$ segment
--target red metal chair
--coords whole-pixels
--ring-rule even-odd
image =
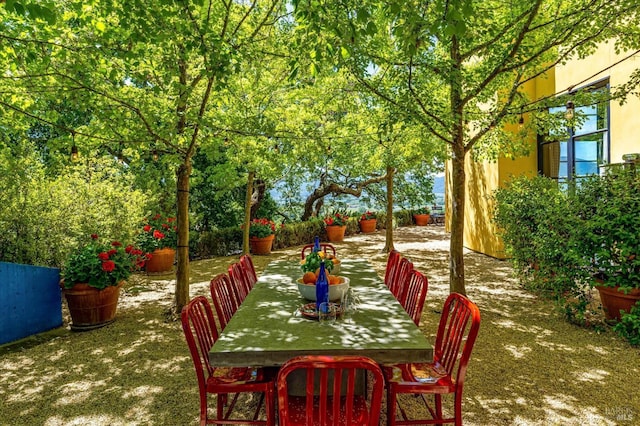
[[[328,243],[320,243],[320,247],[322,251],[324,251],[326,255],[331,254],[335,259],[336,255],[336,250],[334,246]],[[301,251],[301,259],[305,259],[306,256],[313,251],[313,244],[309,244],[304,246]]]
[[[287,361],[280,369],[277,380],[279,422],[280,426],[295,425],[378,425],[381,408],[381,403],[384,386],[384,377],[379,366],[369,358],[356,356],[300,356]],[[306,382],[304,396],[290,395],[288,378],[295,371],[304,372]],[[356,390],[356,372],[367,372],[367,380],[371,389],[360,394]]]
[[[252,287],[249,282],[247,275],[244,270],[240,262],[235,262],[228,267],[228,274],[237,298],[238,304],[242,303],[248,294]]]
[[[399,262],[395,270],[390,279],[390,282],[388,286],[391,293],[395,296],[397,300],[401,300],[404,289],[410,277],[413,270],[413,263],[405,257],[402,257]]]
[[[245,254],[240,257],[240,263],[243,267],[249,280],[249,284],[253,287],[257,281],[257,276],[253,262],[251,257],[249,254]]]
[[[218,318],[220,322],[221,329],[220,331],[224,330],[228,322],[236,311],[238,307],[236,295],[233,289],[233,286],[229,278],[226,274],[222,273],[214,277],[210,282],[210,290],[211,296],[216,312]]]
[[[395,272],[401,257],[401,254],[397,250],[393,250],[389,252],[387,263],[386,265],[385,276],[384,281],[388,288],[390,285],[391,279]]]
[[[218,333],[210,304],[205,296],[197,296],[183,308],[181,315],[182,325],[185,336],[194,364],[198,381],[200,397],[200,425],[233,423],[271,425],[275,425],[275,380],[261,369],[242,367],[231,367],[225,368],[212,366],[209,361],[208,353],[218,337]],[[230,417],[237,400],[238,394],[247,392],[262,392],[266,406],[266,420],[257,420],[262,404],[262,398],[252,419],[234,419]],[[217,395],[216,418],[209,418],[207,398],[209,394]],[[230,403],[227,398],[229,394],[235,394]]]
[[[416,270],[413,270],[410,275],[406,284],[403,289],[399,301],[409,316],[413,319],[414,322],[418,327],[423,309],[428,289],[428,280],[422,273]]]
[[[476,305],[463,295],[452,292],[446,300],[441,316],[434,347],[434,363],[407,364],[386,370],[387,386],[387,425],[432,424],[452,423],[462,426],[462,391],[468,363],[480,327],[480,313]],[[432,418],[428,419],[408,419],[406,412],[398,402],[398,394],[410,394],[419,395]],[[442,395],[453,394],[453,417],[444,418],[442,407]],[[425,397],[428,393],[434,395],[435,409],[430,406]],[[396,404],[399,409],[403,420],[396,420]]]

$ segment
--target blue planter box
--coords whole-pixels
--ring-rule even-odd
[[[57,327],[62,326],[62,310],[61,291],[59,285],[60,269],[0,262],[0,313],[0,344],[16,340]]]

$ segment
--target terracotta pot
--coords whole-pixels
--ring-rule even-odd
[[[627,294],[619,290],[619,287],[607,287],[596,285],[596,289],[599,290],[601,302],[606,320],[615,320],[619,321],[621,316],[620,311],[630,312],[631,309],[640,298],[640,289],[633,289]]]
[[[258,255],[266,255],[271,253],[273,241],[276,235],[273,234],[266,237],[261,238],[255,237],[250,237],[250,247],[251,253]]]
[[[362,233],[371,233],[376,231],[377,220],[375,219],[365,219],[359,221],[360,229]]]
[[[343,242],[346,229],[346,225],[340,226],[334,225],[326,226],[326,232],[328,241],[333,242]]]
[[[145,268],[146,272],[151,273],[155,273],[172,271],[175,258],[176,251],[174,249],[166,247],[167,248],[156,249],[151,253],[152,257],[145,264]]]
[[[416,224],[416,225],[420,226],[424,226],[428,225],[430,217],[430,215],[428,214],[414,214],[413,217]]]
[[[71,289],[63,289],[72,321],[71,329],[75,331],[83,331],[90,330],[102,327],[114,321],[121,288],[125,281],[121,281],[117,286],[109,286],[101,290],[95,288],[83,283],[75,284]]]

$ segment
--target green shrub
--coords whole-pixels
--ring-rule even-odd
[[[0,162],[0,174],[15,177],[4,181],[0,186],[2,197],[0,204],[0,260],[17,263],[61,267],[69,253],[89,235],[95,233],[114,240],[132,241],[139,222],[143,217],[146,204],[152,198],[133,187],[133,176],[122,170],[113,159],[90,159],[69,167],[53,178],[45,176],[44,166],[36,159],[26,154],[25,158],[15,162]],[[26,169],[31,171],[22,173]]]
[[[587,273],[584,256],[576,248],[578,235],[575,231],[582,226],[580,217],[576,213],[575,204],[571,198],[560,191],[555,181],[541,176],[533,177],[520,176],[510,181],[505,187],[495,192],[496,207],[494,213],[494,220],[499,229],[504,242],[506,251],[517,272],[527,287],[537,292],[553,298],[574,297],[584,290],[584,285]]]
[[[623,312],[620,321],[613,328],[620,336],[624,338],[633,346],[640,346],[640,302],[637,302],[628,313]]]

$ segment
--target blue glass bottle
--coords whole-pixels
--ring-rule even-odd
[[[320,270],[316,282],[316,310],[319,311],[321,303],[325,302],[329,302],[329,285],[326,273],[324,259],[320,263]]]
[[[319,252],[320,250],[320,243],[319,236],[315,236],[314,239],[313,253],[314,252]]]

